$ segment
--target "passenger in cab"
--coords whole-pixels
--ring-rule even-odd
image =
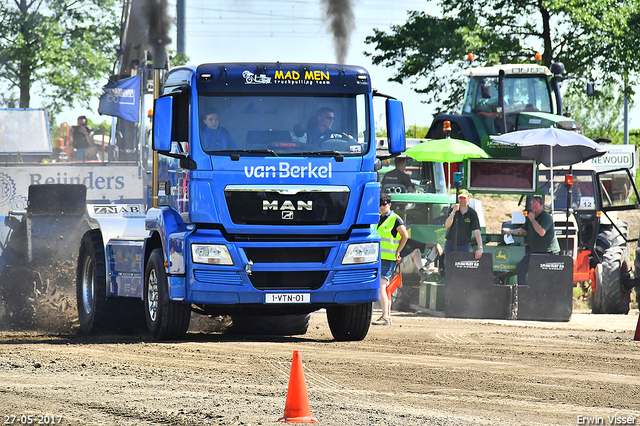
[[[219,111],[215,108],[212,108],[204,117],[203,121],[205,126],[200,135],[202,147],[205,151],[235,150],[237,145],[225,127],[220,127]]]

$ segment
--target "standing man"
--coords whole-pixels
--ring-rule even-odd
[[[544,196],[540,195],[534,195],[531,201],[531,209],[528,213],[523,226],[512,231],[507,229],[507,235],[512,235],[528,236],[529,243],[527,253],[524,258],[520,261],[516,267],[516,273],[518,281],[518,285],[526,285],[526,281],[531,253],[559,254],[560,248],[556,236],[552,217],[548,212],[544,210]]]
[[[415,187],[408,174],[405,172],[406,168],[406,157],[397,157],[394,159],[395,169],[385,174],[381,182],[381,187],[383,188],[387,185],[392,185],[396,184],[403,185],[406,189],[406,191],[411,193],[415,192]]]
[[[446,235],[445,250],[445,262],[447,256],[454,251],[463,252],[469,252],[473,235],[475,235],[476,242],[478,247],[475,253],[475,258],[478,259],[483,255],[483,247],[478,216],[475,210],[468,206],[470,195],[466,189],[461,189],[458,195],[458,204],[455,204],[445,222],[445,225],[448,230]],[[455,223],[455,227],[451,226]]]
[[[391,195],[382,193],[380,199],[380,217],[377,231],[380,237],[381,261],[380,294],[379,298],[382,310],[382,316],[371,323],[374,325],[392,325],[390,316],[391,302],[387,296],[386,289],[395,268],[397,264],[401,262],[402,258],[400,254],[408,239],[408,233],[401,218],[391,210]]]

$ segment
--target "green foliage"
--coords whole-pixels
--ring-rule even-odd
[[[422,138],[426,137],[427,131],[428,133],[429,127],[427,126],[417,126],[413,125],[415,126],[409,126],[406,130],[404,135],[408,138]]]
[[[571,81],[564,99],[564,103],[571,112],[571,118],[582,124],[584,135],[592,139],[599,137],[604,137],[609,139],[614,143],[623,143],[623,135],[620,129],[623,123],[624,94],[617,90],[618,86],[612,84],[608,84],[596,90],[595,96],[587,97],[584,85],[579,82]]]
[[[549,66],[554,62],[563,62],[569,75],[588,78],[600,74],[605,81],[635,81],[640,65],[634,58],[640,39],[639,0],[610,0],[588,1],[562,0],[547,1],[531,0],[452,0],[440,3],[442,18],[415,11],[409,12],[406,25],[392,26],[389,32],[374,29],[374,35],[366,37],[365,42],[373,46],[375,52],[366,52],[374,64],[396,69],[392,81],[412,83],[415,91],[426,95],[426,101],[436,105],[436,113],[456,111],[460,105],[465,85],[462,71],[470,65],[465,61],[467,53],[475,54],[474,66],[488,66],[503,63],[531,63],[536,52],[542,52],[542,64]]]
[[[175,52],[171,50],[169,50],[170,60],[170,67],[176,67],[181,66],[187,64],[191,60],[190,57],[185,54],[181,54],[179,55],[175,54]]]
[[[114,0],[91,0],[79,1],[44,0],[40,1],[4,1],[0,5],[0,106],[31,108],[31,93],[37,91],[44,100],[44,105],[36,105],[47,109],[52,116],[57,115],[64,107],[82,106],[88,108],[90,101],[101,94],[99,82],[109,75],[117,44],[120,27]]]

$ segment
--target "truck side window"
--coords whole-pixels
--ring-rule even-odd
[[[190,112],[189,95],[187,94],[174,95],[173,110],[173,127],[172,141],[179,142],[189,142],[189,114]]]

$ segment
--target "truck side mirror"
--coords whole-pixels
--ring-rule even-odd
[[[171,96],[156,98],[154,105],[153,128],[153,150],[161,152],[167,152],[171,151],[172,128],[173,120],[173,99]]]
[[[404,120],[404,115],[402,102],[395,99],[386,99],[386,117],[387,133],[389,141],[389,153],[393,155],[403,153],[406,149],[405,129]]]
[[[586,89],[586,93],[588,97],[593,97],[595,94],[595,87],[594,83],[587,83]]]
[[[492,98],[492,87],[491,83],[486,83],[481,85],[481,94],[483,99],[488,99]]]

